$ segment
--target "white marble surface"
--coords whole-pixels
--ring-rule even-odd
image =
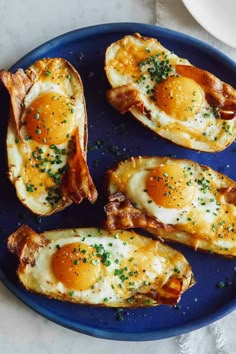
[[[141,22],[153,24],[157,22],[162,26],[168,27],[182,31],[203,39],[218,48],[231,57],[236,61],[236,51],[220,42],[203,30],[189,14],[180,0],[115,0],[111,1],[101,0],[53,0],[49,1],[43,0],[39,1],[23,0],[0,0],[0,68],[8,68],[25,54],[42,43],[56,36],[74,29],[89,25],[107,22]],[[182,339],[178,338],[151,342],[116,342],[94,338],[74,332],[59,326],[45,319],[28,308],[10,293],[4,286],[0,283],[0,354],[23,354],[27,353],[36,354],[68,353],[73,354],[78,353],[85,354],[131,353],[143,354],[144,352],[170,354],[183,352],[185,344],[181,347]],[[196,331],[194,350],[185,350],[186,354],[196,353],[201,354],[227,353],[235,354],[236,343],[234,334],[236,329],[236,317],[234,313],[219,321],[220,326],[227,328],[229,341],[222,351],[216,348],[217,344],[211,327]],[[208,349],[204,351],[203,346],[204,340],[208,345]],[[202,345],[196,345],[200,338]]]

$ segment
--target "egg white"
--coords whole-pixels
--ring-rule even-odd
[[[19,262],[17,273],[20,281],[26,289],[51,298],[75,303],[116,307],[154,306],[160,304],[174,305],[178,302],[182,293],[192,286],[195,282],[190,265],[182,254],[161,242],[130,231],[118,230],[109,232],[104,229],[84,228],[46,231],[42,234],[38,234],[28,226],[23,225],[8,237],[7,246],[10,251],[18,256]]]
[[[134,174],[127,182],[127,194],[128,198],[134,202],[137,207],[141,209],[146,211],[149,216],[153,216],[161,222],[165,224],[177,224],[188,223],[192,213],[193,209],[203,210],[201,216],[205,223],[210,223],[214,221],[215,217],[218,207],[215,200],[214,194],[209,191],[203,192],[198,184],[196,183],[197,188],[196,188],[193,201],[190,205],[187,205],[183,208],[166,208],[155,203],[146,191],[146,187],[145,184],[147,179],[150,171],[142,170]],[[214,202],[210,202],[210,200],[214,200]]]
[[[160,60],[168,59],[173,70],[170,75],[176,75],[176,71],[175,66],[179,64],[184,65],[192,65],[187,59],[181,58],[163,46],[156,40],[152,38],[141,37],[139,34],[125,36],[120,40],[111,44],[107,49],[106,54],[106,64],[105,68],[108,80],[113,88],[121,87],[130,84],[139,94],[140,100],[145,108],[144,112],[137,107],[131,107],[129,110],[141,123],[159,135],[179,145],[198,150],[212,152],[222,150],[232,143],[236,134],[235,119],[225,121],[225,120],[215,117],[213,108],[207,101],[203,92],[203,101],[200,110],[192,116],[185,119],[178,119],[164,112],[153,98],[156,82],[152,80],[148,70],[151,64],[147,63],[140,67],[140,73],[138,78],[127,69],[131,62],[134,69],[141,61],[137,62],[136,53],[140,51],[146,51],[144,58],[145,60],[156,53],[160,53]],[[132,56],[126,59],[127,55],[126,48],[132,45],[135,47]],[[118,66],[122,62],[126,71],[124,71]]]
[[[151,233],[164,239],[175,241],[197,248],[231,257],[236,255],[236,226],[235,228],[236,209],[235,202],[229,202],[227,198],[227,190],[236,189],[236,183],[224,175],[206,166],[201,165],[189,160],[174,159],[166,157],[136,157],[120,163],[116,169],[109,171],[109,194],[112,200],[109,205],[109,209],[105,207],[111,214],[111,220],[108,213],[107,223],[109,230],[116,227],[123,228],[128,228],[129,220],[132,220],[132,227],[143,227]],[[192,187],[188,190],[192,195],[192,199],[180,208],[167,208],[157,204],[147,192],[146,180],[147,182],[150,172],[157,167],[162,167],[165,165],[174,165],[183,169],[185,179],[183,189],[187,185]],[[123,204],[119,202],[116,198],[120,193],[131,202],[134,208],[138,209],[161,224],[156,227],[148,220],[136,223],[136,219],[132,217],[134,212],[131,206],[126,219],[124,216],[124,225],[119,214],[123,212]],[[118,204],[113,210],[111,207],[113,200]],[[179,190],[176,196],[182,197]],[[171,193],[169,205],[171,206]],[[116,212],[119,216],[116,220]]]
[[[26,276],[37,290],[39,293],[60,293],[69,296],[70,292],[73,291],[73,299],[79,302],[98,304],[103,303],[104,298],[108,298],[109,302],[121,302],[124,298],[126,290],[121,287],[122,283],[119,277],[114,275],[115,269],[119,268],[119,263],[124,262],[129,266],[129,260],[134,254],[139,251],[135,244],[129,244],[118,238],[118,233],[114,239],[99,232],[99,238],[83,232],[78,235],[72,231],[65,235],[65,232],[58,231],[56,234],[56,239],[52,240],[39,254],[34,267],[28,267]],[[62,282],[57,279],[53,273],[51,266],[51,258],[58,248],[71,243],[75,243],[84,244],[92,246],[98,244],[103,246],[105,250],[111,252],[111,264],[103,269],[104,273],[102,273],[100,278],[91,289],[83,290],[79,291],[75,289],[66,287]],[[165,262],[165,257],[151,257],[149,268],[151,271],[146,272],[146,278],[151,282],[162,272]],[[135,288],[140,288],[143,284],[143,280],[135,280]],[[46,237],[50,239],[50,232]],[[102,265],[100,260],[100,264],[95,266]]]
[[[71,149],[68,140],[59,144],[53,144],[57,149],[66,151],[60,155],[60,163],[53,164],[51,161],[55,160],[59,153],[48,144],[35,141],[30,137],[26,127],[27,114],[34,100],[44,94],[48,93],[57,94],[68,100],[73,96],[73,113],[76,129],[78,132],[82,153],[86,161],[87,131],[86,110],[83,93],[83,87],[79,77],[66,62],[59,58],[53,59],[43,59],[33,64],[27,71],[36,76],[30,89],[26,94],[22,103],[22,110],[20,120],[20,125],[19,138],[13,116],[10,116],[7,133],[7,150],[9,170],[9,176],[16,189],[17,195],[21,202],[35,213],[41,215],[48,215],[55,211],[63,208],[72,202],[69,200],[63,200],[63,196],[52,206],[48,200],[48,191],[37,185],[35,187],[41,190],[40,195],[38,192],[36,198],[27,186],[30,179],[28,175],[28,165],[38,163],[31,157],[38,149],[42,149],[43,153],[42,155],[43,159],[48,158],[48,161],[44,167],[48,171],[50,168],[54,174],[61,169],[66,168]],[[40,176],[40,172],[38,168],[34,168],[34,174]],[[50,68],[51,72],[49,76],[45,75],[46,68]],[[45,184],[49,182],[50,177],[45,178]],[[55,188],[59,187],[55,184]]]

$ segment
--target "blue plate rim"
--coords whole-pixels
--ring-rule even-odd
[[[113,330],[103,330],[89,325],[85,325],[79,322],[71,321],[56,315],[46,310],[18,290],[15,286],[10,283],[0,268],[0,279],[5,286],[19,299],[26,305],[39,314],[53,322],[72,330],[99,338],[114,340],[129,341],[144,341],[164,339],[176,336],[196,330],[216,321],[232,312],[236,307],[236,300],[231,301],[219,309],[213,314],[207,315],[198,320],[192,321],[186,324],[167,329],[137,333],[135,331],[126,333],[121,331]],[[143,23],[131,22],[116,22],[114,23],[107,23],[90,26],[73,30],[55,37],[36,47],[17,61],[9,70],[14,71],[21,67],[26,67],[36,60],[42,53],[65,42],[72,42],[80,39],[84,37],[92,37],[99,34],[122,32],[126,31],[130,33],[141,32],[159,33],[164,34],[172,39],[179,40],[184,40],[189,44],[198,47],[212,55],[216,55],[219,59],[228,65],[232,66],[232,70],[236,69],[236,62],[221,51],[206,43],[198,39],[187,34],[163,27]]]
[[[199,320],[191,321],[191,327],[188,323],[184,325],[180,325],[173,328],[154,331],[145,332],[138,333],[134,331],[128,333],[120,331],[110,330],[102,330],[96,327],[92,327],[78,322],[75,323],[66,319],[62,319],[58,316],[54,315],[53,312],[49,312],[40,306],[18,290],[15,286],[10,283],[0,269],[0,278],[2,282],[11,293],[16,296],[19,300],[38,314],[57,324],[80,333],[103,339],[126,341],[149,341],[165,339],[178,336],[201,328],[218,320],[231,313],[236,307],[236,301],[233,300],[210,316],[206,316],[211,320],[206,322],[205,317]]]
[[[92,36],[99,33],[110,33],[111,31],[115,32],[119,31],[123,31],[127,28],[128,31],[134,33],[138,31],[147,30],[155,31],[165,33],[170,36],[174,36],[177,38],[183,38],[189,43],[199,46],[203,49],[213,54],[215,54],[221,59],[236,67],[236,62],[218,49],[212,46],[201,40],[187,34],[164,27],[142,23],[134,22],[117,22],[113,23],[107,23],[89,26],[73,30],[55,37],[36,47],[29,52],[17,61],[10,69],[12,71],[17,69],[21,63],[26,61],[30,58],[38,56],[41,52],[46,50],[68,39],[69,36],[71,42],[81,36]]]

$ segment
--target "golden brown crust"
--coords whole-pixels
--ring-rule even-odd
[[[75,297],[71,297],[69,301],[67,294],[59,293],[42,293],[32,289],[23,282],[21,278],[19,278],[21,285],[25,287],[27,291],[51,299],[55,299],[60,301],[69,302],[80,305],[85,306],[92,306],[97,308],[101,307],[124,308],[137,308],[152,307],[160,305],[174,306],[179,302],[183,293],[197,283],[192,273],[189,277],[189,283],[187,288],[183,289],[183,282],[176,278],[169,278],[173,280],[176,284],[180,284],[178,292],[171,289],[168,285],[169,281],[161,288],[157,291],[153,289],[147,294],[137,293],[133,296],[128,301],[120,303],[119,302],[111,304],[107,303],[99,304],[92,304],[88,301],[80,302]]]
[[[176,65],[176,72],[181,75],[195,80],[204,90],[206,94],[206,98],[209,104],[219,107],[219,117],[223,119],[233,119],[236,115],[236,90],[230,85],[221,81],[221,80],[209,72],[193,66],[185,65]]]

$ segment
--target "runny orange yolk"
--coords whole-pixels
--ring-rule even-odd
[[[96,252],[94,248],[90,246],[83,244],[73,243],[69,243],[71,244],[64,245],[55,252],[52,258],[52,268],[53,272],[57,279],[63,283],[67,288],[80,291],[89,289],[93,285],[94,285],[99,278],[101,272],[102,266],[98,258],[95,253]]]
[[[202,105],[203,101],[203,91],[201,87],[193,80],[189,78],[183,77],[176,77],[172,76],[174,77],[169,77],[161,83],[156,86],[155,97],[158,107],[170,116],[174,117],[181,120],[182,119],[184,120],[193,116],[198,113]]]
[[[73,103],[71,99],[57,93],[51,92],[47,92],[38,96],[31,104],[28,110],[26,117],[26,123],[28,135],[32,137],[32,139],[40,143],[49,145],[54,144],[60,144],[70,139],[71,135],[76,127],[76,120],[75,111]]]
[[[165,165],[154,168],[149,174],[146,180],[146,190],[151,199],[158,205],[167,208],[182,208],[190,204],[194,197],[195,190],[195,186],[189,177],[182,168],[176,165]]]

